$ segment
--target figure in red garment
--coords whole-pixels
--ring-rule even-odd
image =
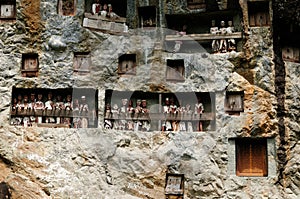
[[[97,14],[101,11],[101,7],[102,7],[99,1],[100,0],[95,0],[95,3],[92,4],[92,13],[93,15]]]

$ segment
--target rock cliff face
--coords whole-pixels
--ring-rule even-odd
[[[0,93],[0,180],[10,187],[11,198],[101,198],[105,199],[118,198],[126,199],[149,198],[158,199],[165,198],[166,173],[184,174],[184,198],[298,198],[300,194],[300,155],[299,134],[300,130],[299,63],[283,61],[281,57],[282,49],[279,32],[281,23],[292,20],[299,26],[299,1],[287,2],[277,0],[273,1],[273,26],[244,28],[241,51],[215,54],[206,52],[204,47],[195,41],[193,43],[200,52],[186,53],[171,53],[164,44],[164,33],[170,31],[165,29],[133,29],[137,24],[133,13],[137,10],[136,6],[155,5],[159,7],[160,12],[185,14],[189,12],[186,1],[136,1],[128,0],[128,11],[127,15],[132,26],[128,34],[112,35],[81,27],[86,4],[84,0],[77,0],[75,16],[62,16],[57,13],[57,0],[16,0],[16,21],[7,23],[1,21],[0,28]],[[211,92],[215,98],[215,124],[206,126],[203,132],[133,131],[104,129],[105,90],[122,91],[169,92]],[[13,88],[31,88],[60,89],[69,87],[80,88],[92,88],[98,90],[98,127],[86,129],[69,129],[63,128],[23,127],[10,125],[10,116]],[[268,158],[268,177],[241,177],[236,175],[235,138],[267,138]],[[166,59],[184,59],[185,81],[176,83],[165,80]],[[244,111],[237,115],[229,115],[225,109],[226,91],[244,91]],[[21,75],[22,53],[37,53],[39,57],[39,68],[38,77],[26,78]],[[118,76],[118,57],[126,53],[137,53],[137,61],[136,76]],[[74,74],[73,64],[74,52],[91,52],[92,65],[91,72],[85,75]],[[243,5],[244,1],[239,1],[245,22],[247,10]],[[159,25],[166,26],[162,15]],[[213,1],[210,6],[214,7]]]

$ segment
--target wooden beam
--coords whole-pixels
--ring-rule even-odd
[[[236,33],[224,34],[191,34],[180,36],[182,35],[166,35],[166,36],[165,40],[168,41],[180,41],[178,40],[185,41],[189,41],[193,40],[198,41],[217,40],[224,39],[238,39],[242,38],[242,33],[240,32],[234,32]]]
[[[104,118],[109,120],[111,120],[109,119],[116,120],[134,120],[132,121],[139,120],[157,120],[155,121],[161,120],[166,121],[164,120],[175,121],[211,121],[215,119],[215,114],[211,112],[212,113],[204,113],[200,116],[201,115],[189,114],[176,114],[178,115],[173,114],[153,113],[146,114],[134,115],[133,117],[127,116],[113,116],[109,118]]]
[[[113,22],[124,23],[126,22],[126,18],[122,17],[110,18],[99,15],[98,14],[94,15],[90,13],[84,13],[84,15],[86,18],[93,19],[108,21]]]

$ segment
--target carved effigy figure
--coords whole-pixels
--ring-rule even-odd
[[[66,97],[66,102],[65,100],[64,106],[65,114],[66,116],[70,114],[73,109],[72,104],[73,106],[72,101],[72,97],[69,93]]]
[[[127,116],[128,114],[131,118],[132,117],[134,116],[135,108],[133,106],[133,101],[131,100],[129,100],[128,105],[126,111],[127,109]],[[130,121],[127,121],[127,125],[126,129],[130,130],[134,130],[134,122],[132,120],[128,120]]]
[[[23,100],[23,107],[24,111],[23,112],[27,115],[29,112],[29,115],[31,110],[29,100],[27,95],[24,95]],[[24,117],[23,120],[23,126],[26,127],[31,126],[30,117]]]
[[[73,103],[71,107],[72,107],[73,111],[73,114],[77,116],[79,116],[79,112],[80,108],[79,99],[75,98]]]
[[[142,112],[141,100],[139,99],[137,99],[136,104],[135,113],[135,117],[138,118]]]
[[[64,110],[64,104],[62,100],[62,96],[61,95],[57,95],[56,98],[56,100],[54,104],[55,113],[56,115],[60,115],[61,111]],[[63,123],[62,122],[60,117],[56,117],[56,120],[57,124]]]
[[[165,98],[165,102],[163,108],[163,112],[165,115],[166,119],[167,119],[167,118],[169,115],[171,111],[170,108],[170,102],[169,98]],[[162,131],[172,131],[172,126],[170,121],[168,120],[165,120],[162,125]]]
[[[35,98],[35,93],[31,93],[30,96],[30,103],[29,101],[31,110],[33,110],[35,106],[36,99]]]
[[[219,41],[214,39],[212,42],[211,46],[212,48],[212,52],[217,53],[219,49]],[[219,29],[218,28],[215,24],[215,20],[212,20],[212,27],[210,29],[210,33],[214,35],[218,34],[219,33]]]
[[[106,17],[108,12],[108,5],[106,4],[104,4],[101,11],[100,10],[100,15],[104,17]]]
[[[170,105],[169,109],[170,111],[170,115],[172,118],[176,118],[174,117],[177,116],[178,111],[177,109],[177,105],[175,103],[174,98],[171,98],[170,101]],[[172,128],[171,126],[172,130],[173,131],[178,131],[179,129],[179,122],[175,120],[171,120],[173,121],[170,121]]]
[[[28,95],[24,95],[23,100],[24,111],[27,113],[30,113],[31,107],[31,106],[29,102]]]
[[[227,51],[227,43],[226,39],[221,39],[220,42],[219,51],[223,53],[226,53]],[[221,23],[220,32],[219,30],[220,34],[225,35],[227,32],[227,28],[225,26],[225,21],[221,21]]]
[[[54,105],[54,103],[52,99],[52,92],[49,92],[47,96],[47,101],[45,103],[45,109],[47,113],[46,114],[48,115],[52,113]],[[55,118],[53,117],[46,117],[46,123],[55,123]]]
[[[31,93],[30,95],[29,104],[28,111],[30,115],[31,113],[30,120],[32,126],[36,121],[36,119],[34,115],[33,117],[34,112],[34,108],[36,100],[35,97],[35,93]]]
[[[127,109],[128,99],[122,99],[121,102],[122,100],[122,104],[120,108],[120,117],[123,118],[123,119],[119,121],[119,129],[121,130],[125,130],[125,129],[127,125],[127,121],[125,119],[127,115]]]
[[[79,111],[80,116],[88,116],[89,108],[88,104],[86,100],[86,96],[81,96],[81,100],[80,104]],[[81,128],[87,128],[88,126],[88,119],[86,117],[82,117],[81,120]]]
[[[114,19],[120,17],[115,13],[113,12],[113,8],[111,4],[108,4],[108,10],[107,17]]]
[[[191,105],[189,104],[190,103],[186,104],[185,108],[185,112],[187,115],[191,115],[193,111],[192,112]]]
[[[147,107],[147,101],[146,100],[142,100],[141,106],[142,110],[142,112],[145,116],[146,115],[149,113],[149,109]]]
[[[16,114],[17,110],[17,98],[13,98],[12,107],[11,112],[12,110],[12,114]]]
[[[99,14],[100,10],[101,12],[102,6],[99,1],[100,0],[95,0],[95,1],[92,5],[92,13],[93,15],[98,14]]]
[[[118,106],[119,105],[115,103],[112,107],[111,111],[112,115],[113,118],[116,119],[119,117],[119,113],[120,111]]]
[[[126,117],[127,115],[127,109],[128,103],[128,99],[122,99],[121,102],[122,100],[122,104],[120,108],[120,114],[121,116]]]
[[[141,103],[142,113],[143,117],[149,118],[147,117],[149,117],[149,113],[150,111],[147,107],[147,102],[144,98],[144,101],[143,99]],[[144,131],[149,131],[151,126],[150,127],[150,122],[146,120],[143,120],[142,123],[141,130]]]
[[[49,92],[47,96],[47,101],[45,103],[45,109],[48,110],[52,110],[53,108],[54,102],[53,104],[52,96],[52,92]]]
[[[172,116],[176,115],[177,113],[177,105],[175,103],[173,98],[170,99],[169,111]]]
[[[63,110],[65,107],[64,108],[64,103],[62,99],[62,96],[61,95],[57,95],[56,98],[54,105],[55,109],[59,110]]]
[[[185,111],[186,111],[184,105],[183,107],[180,101],[178,108],[177,106],[177,113],[182,116],[184,115]]]
[[[86,97],[84,96],[81,97],[80,110],[80,114],[83,115],[87,115],[88,111],[89,113],[89,108],[88,104],[86,100]]]
[[[235,43],[236,45],[235,39],[230,39],[226,40],[228,41],[228,49],[229,53],[230,51],[234,51],[236,50]],[[234,27],[232,21],[228,21],[227,33],[230,33],[228,34],[235,32]]]
[[[195,108],[194,114],[200,116],[200,118],[204,110],[204,108],[201,98],[198,98],[197,104],[196,102],[194,109]]]
[[[194,112],[196,116],[200,119],[202,115],[203,111],[204,113],[204,108],[201,98],[198,98],[198,101],[195,105],[195,112]],[[198,124],[198,128],[197,126],[198,130],[197,128],[198,131],[202,131],[202,121],[199,121]]]
[[[36,112],[40,115],[41,115],[45,107],[44,108],[43,95],[40,93],[39,95],[38,93],[37,100],[35,103],[34,108],[35,112]],[[38,119],[38,123],[42,123],[42,116],[38,116],[37,121]]]
[[[117,119],[119,118],[120,110],[118,104],[115,103],[112,107],[111,112],[111,114],[113,119]],[[114,129],[117,130],[119,129],[119,120],[114,120],[113,125]]]
[[[131,100],[129,100],[127,108],[127,114],[132,117],[135,111],[135,108],[133,106],[133,101]]]
[[[19,93],[17,97],[17,101],[16,108],[18,113],[23,113],[24,109],[24,105],[22,99],[22,95],[20,94]]]
[[[110,103],[107,103],[105,107],[105,118],[111,118],[112,114],[111,116],[112,113],[111,112],[111,107]]]
[[[166,98],[165,101],[165,103],[163,107],[163,112],[166,114],[170,113],[170,103],[169,98]]]

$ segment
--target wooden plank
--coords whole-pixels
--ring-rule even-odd
[[[66,124],[62,124],[48,123],[38,123],[37,126],[39,127],[54,128],[70,128],[70,126]]]
[[[94,19],[84,18],[83,23],[83,27],[89,28],[94,30],[98,30],[103,32],[112,33],[110,34],[124,33],[125,35],[124,29],[125,31],[125,27],[124,24],[114,22],[105,20],[97,19],[99,20]]]
[[[206,34],[190,34],[181,36],[179,35],[166,35],[166,36],[165,40],[168,41],[180,41],[178,40],[189,41],[193,40],[200,41],[214,40],[223,39],[238,39],[242,38],[242,33],[240,32],[234,32],[236,33],[226,34]]]
[[[84,14],[85,18],[100,20],[108,21],[113,22],[125,23],[126,22],[126,18],[123,17],[111,18],[104,17],[100,15],[94,15],[90,13],[86,13]]]
[[[200,116],[201,115],[189,114],[171,114],[155,113],[151,113],[148,115],[142,115],[144,114],[129,116],[113,116],[109,118],[105,118],[105,119],[116,120],[151,120],[155,121],[162,120],[166,120],[173,121],[171,120],[186,121],[211,121],[215,119],[215,117],[214,113],[204,113]]]

